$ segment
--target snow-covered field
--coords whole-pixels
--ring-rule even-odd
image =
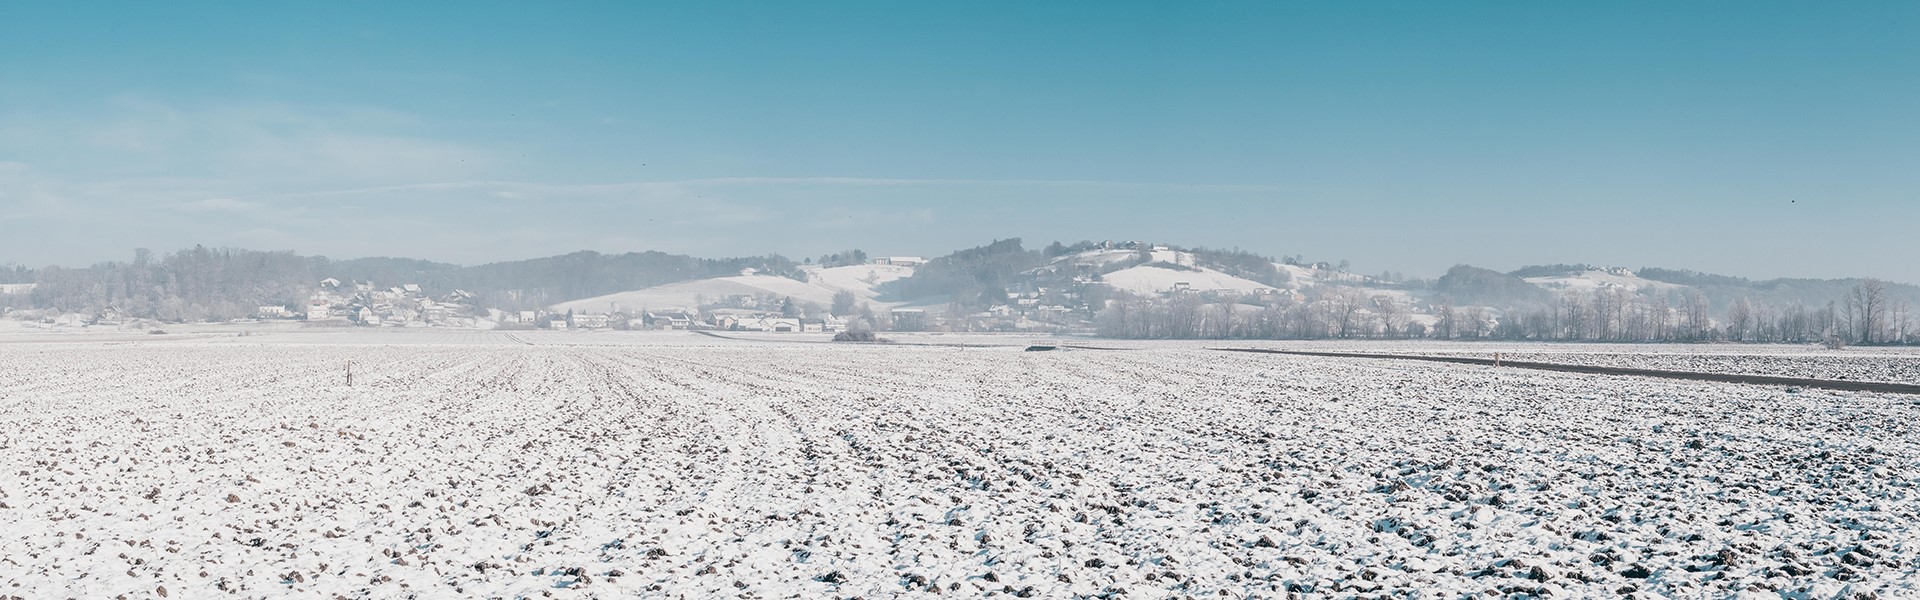
[[[1855,352],[1811,353],[1787,355],[1766,353],[1746,354],[1703,354],[1615,352],[1524,352],[1500,354],[1504,360],[1713,373],[1726,373],[1827,379],[1905,383],[1920,383],[1920,354],[1904,354]],[[1448,353],[1492,357],[1491,353]]]
[[[1475,343],[1421,342],[1382,343],[1361,341],[1296,343],[1261,341],[1246,343],[1225,341],[1208,345],[1222,347],[1258,347],[1492,358],[1498,355],[1505,360],[1645,369],[1903,383],[1920,383],[1920,347],[1860,347],[1832,350],[1810,345],[1758,344],[1577,344],[1479,342]]]
[[[1920,596],[1920,453],[1915,398],[1412,363],[1224,353],[1189,344],[1132,343],[1127,351],[1022,352],[1018,347],[863,346],[727,340],[684,334],[569,335],[540,332],[290,332],[243,336],[66,337],[0,349],[0,597],[837,597],[1026,595],[1036,597],[1459,597],[1470,595],[1816,598]]]

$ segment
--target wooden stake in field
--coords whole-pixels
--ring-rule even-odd
[[[351,387],[353,383],[353,370],[352,372],[353,363],[349,360],[346,364],[346,386]]]

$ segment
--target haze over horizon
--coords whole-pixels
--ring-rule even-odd
[[[810,257],[842,249],[934,256],[1012,236],[1029,243],[1130,238],[1353,262],[1355,270],[1436,276],[1457,262],[1498,269],[1557,262],[1684,268],[1749,277],[1874,277],[1920,283],[1920,168],[1920,5],[1906,3],[1685,5],[1531,5],[1013,4],[660,5],[534,6],[503,4],[294,7],[128,4],[104,10],[18,5],[0,49],[0,263],[78,265],[203,244],[353,257],[400,256],[468,264],[595,250]]]

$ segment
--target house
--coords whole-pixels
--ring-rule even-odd
[[[319,287],[325,290],[334,290],[338,289],[341,283],[340,281],[334,278],[328,278],[320,281],[319,283]]]
[[[442,323],[448,318],[449,314],[448,306],[443,304],[425,303],[422,307],[422,318],[428,322],[436,324]]]
[[[801,319],[781,317],[774,315],[727,315],[716,318],[717,324],[720,328],[738,331],[769,332],[798,332],[803,329]]]
[[[809,333],[826,331],[826,323],[824,319],[810,318],[804,318],[799,321],[800,331]]]
[[[743,268],[739,270],[739,276],[752,276],[757,274],[759,270],[752,268]]]
[[[535,323],[539,317],[535,311],[523,310],[518,312],[518,321],[522,323]]]
[[[587,329],[593,329],[606,328],[609,323],[609,315],[602,313],[579,313],[574,315],[573,319],[573,324],[576,328]]]
[[[310,320],[324,319],[330,317],[330,305],[327,300],[318,298],[310,300],[305,312],[306,318]]]
[[[901,256],[894,257],[881,257],[870,259],[870,264],[914,267],[924,265],[927,261],[923,257]]]
[[[917,331],[924,330],[929,324],[925,309],[916,309],[900,308],[889,311],[893,320],[895,328],[904,331]]]
[[[672,311],[668,312],[649,312],[644,314],[645,326],[656,329],[677,330],[690,329],[695,319],[694,315],[681,311]]]
[[[289,318],[293,314],[283,306],[259,306],[256,311],[256,316],[262,318]]]

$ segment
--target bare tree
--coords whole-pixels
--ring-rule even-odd
[[[1334,325],[1337,337],[1344,338],[1350,337],[1355,328],[1355,314],[1362,308],[1365,298],[1360,290],[1343,286],[1334,288],[1323,299],[1328,304],[1329,321]]]
[[[1469,306],[1462,310],[1460,319],[1461,325],[1468,337],[1478,339],[1486,336],[1493,324],[1491,319],[1482,306]]]
[[[1383,329],[1384,336],[1391,338],[1401,335],[1405,328],[1409,317],[1406,311],[1392,296],[1384,295],[1377,295],[1372,298],[1373,310],[1379,314]]]
[[[1686,295],[1683,307],[1686,326],[1686,338],[1697,340],[1704,339],[1711,328],[1711,321],[1708,302],[1704,294],[1697,289],[1693,289]]]
[[[1753,308],[1748,299],[1742,297],[1733,303],[1728,310],[1727,319],[1727,337],[1736,342],[1746,341],[1753,318]]]
[[[1846,303],[1854,334],[1853,338],[1860,343],[1870,344],[1877,341],[1879,331],[1884,327],[1886,308],[1884,285],[1879,280],[1869,278],[1856,285],[1847,296]]]

